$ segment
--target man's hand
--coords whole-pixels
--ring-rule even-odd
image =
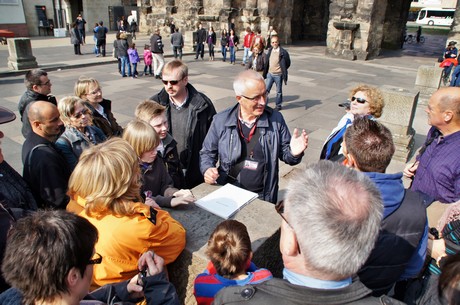
[[[193,195],[187,195],[189,196],[184,196],[176,197],[171,200],[171,207],[175,207],[179,205],[187,204],[195,202],[196,199],[195,198]]]
[[[419,161],[417,161],[412,164],[408,164],[405,168],[403,172],[404,176],[408,177],[409,178],[413,178],[417,169],[419,165]]]
[[[147,270],[147,276],[151,276],[156,275],[162,272],[163,272],[164,266],[164,262],[163,258],[157,255],[152,251],[154,250],[150,250],[142,254],[138,261],[138,269],[141,270]]]
[[[301,133],[299,133],[299,129],[295,128],[292,136],[290,144],[290,148],[292,155],[296,157],[303,153],[308,146],[308,136],[305,130],[303,129]]]
[[[216,180],[217,180],[219,176],[217,168],[213,167],[215,168],[208,168],[205,173],[204,176],[205,183],[211,184],[215,184],[217,183]]]
[[[140,298],[144,296],[143,287],[137,284],[139,275],[136,275],[129,281],[127,286],[127,290],[130,295],[131,298]]]
[[[161,209],[161,208],[155,201],[155,200],[149,197],[147,197],[145,201],[145,204],[149,206],[154,208]]]
[[[177,191],[172,195],[175,197],[192,196],[194,195],[192,194],[191,190],[187,189],[182,189]]]

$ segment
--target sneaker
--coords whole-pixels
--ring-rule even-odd
[[[102,55],[98,54],[97,53],[96,57],[100,57]]]
[[[135,75],[131,77],[134,79],[135,78],[139,78],[137,77],[139,76]]]

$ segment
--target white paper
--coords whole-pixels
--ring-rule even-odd
[[[217,190],[196,201],[195,204],[201,208],[218,216],[222,218],[227,219],[234,215],[234,214],[248,203],[258,197],[258,194],[241,188],[228,183]]]

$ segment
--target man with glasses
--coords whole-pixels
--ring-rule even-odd
[[[361,173],[329,161],[321,161],[301,171],[289,181],[285,199],[277,209],[283,218],[281,226],[280,242],[279,246],[284,266],[282,279],[275,278],[254,286],[249,285],[228,287],[220,291],[215,298],[214,304],[262,304],[266,305],[277,304],[322,304],[326,305],[339,304],[403,304],[386,296],[376,297],[371,296],[372,291],[364,286],[359,280],[353,277],[366,260],[373,247],[379,232],[382,213],[382,204],[379,192],[371,180]]]
[[[282,87],[283,81],[287,86],[288,74],[288,69],[291,64],[289,53],[283,48],[279,46],[279,38],[276,34],[271,37],[271,46],[268,50],[267,56],[268,62],[265,68],[263,76],[266,80],[267,94],[269,93],[274,83],[275,83],[277,89],[276,96],[276,109],[281,111],[282,107],[283,98],[282,93]]]
[[[28,107],[28,116],[32,129],[25,141],[22,148],[23,176],[31,188],[39,208],[65,209],[69,199],[67,195],[67,186],[71,172],[69,166],[64,157],[57,149],[54,143],[61,133],[63,123],[60,119],[60,115],[56,106],[45,101],[38,101],[31,103]]]
[[[292,138],[282,114],[266,106],[267,94],[264,80],[260,74],[252,70],[246,70],[238,75],[233,82],[233,86],[236,97],[237,104],[219,113],[215,116],[200,153],[200,168],[206,183],[211,184],[221,184],[232,183],[259,194],[259,198],[270,202],[275,203],[278,195],[278,181],[279,163],[278,159],[290,165],[294,165],[300,163],[308,143],[308,137],[305,130],[299,131],[296,127]],[[215,167],[219,160],[219,168]]]
[[[39,69],[34,69],[27,72],[25,76],[24,82],[27,89],[20,99],[18,107],[19,113],[21,117],[22,123],[23,121],[22,132],[25,139],[31,130],[26,109],[31,102],[40,100],[43,101],[47,101],[57,106],[56,98],[50,94],[52,84],[48,77],[48,73],[46,71]]]
[[[140,274],[127,281],[115,284],[106,285],[88,295],[92,280],[94,264],[100,264],[104,258],[99,254],[94,252],[94,246],[98,239],[98,231],[89,221],[72,213],[64,211],[40,211],[18,221],[11,230],[7,242],[7,246],[2,267],[2,271],[8,283],[13,287],[0,295],[0,303],[17,304],[78,304],[82,299],[89,300],[97,300],[105,303],[112,304],[128,302],[133,304],[142,300],[145,294],[148,304],[180,304],[174,288],[167,280],[163,271],[164,263],[163,259],[149,251],[145,253],[140,257],[138,265],[144,276],[140,282]]]
[[[166,107],[166,116],[168,120],[169,128],[170,133],[176,141],[179,157],[185,176],[185,187],[190,189],[198,185],[203,182],[203,177],[199,169],[199,151],[201,150],[204,139],[210,127],[213,117],[216,113],[213,103],[206,95],[196,90],[188,81],[188,67],[180,60],[174,60],[164,65],[162,81],[165,86],[159,93],[149,98]]]

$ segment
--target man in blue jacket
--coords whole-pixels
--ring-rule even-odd
[[[365,264],[358,273],[361,281],[369,288],[373,290],[373,295],[378,296],[388,293],[395,283],[417,277],[424,264],[427,246],[428,231],[426,209],[421,195],[410,190],[405,190],[402,180],[402,173],[390,174],[385,173],[386,169],[390,162],[395,150],[391,133],[386,127],[376,121],[364,117],[355,119],[352,125],[346,130],[344,138],[344,154],[348,166],[362,172],[372,180],[380,191],[384,208],[380,232],[375,246]]]
[[[304,151],[308,145],[308,137],[305,130],[300,131],[295,128],[292,138],[282,115],[266,106],[267,97],[265,82],[260,74],[252,70],[246,70],[238,75],[234,81],[233,86],[236,96],[237,104],[215,115],[200,152],[200,169],[206,183],[211,184],[219,184],[234,183],[248,190],[258,193],[260,198],[273,203],[277,202],[278,186],[279,159],[290,165],[300,164]],[[219,159],[219,168],[215,167]]]

